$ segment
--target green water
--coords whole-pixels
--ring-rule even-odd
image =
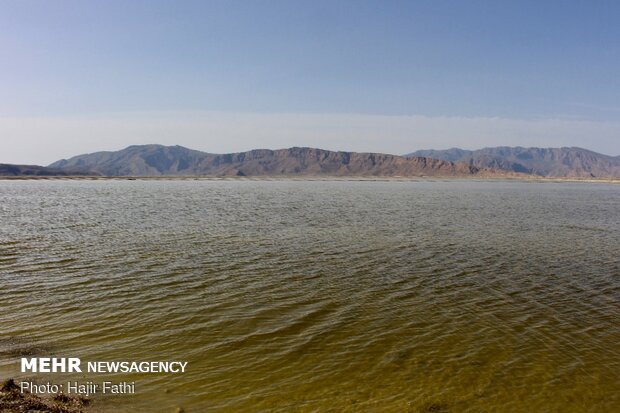
[[[95,396],[94,412],[171,412],[180,405],[188,412],[620,412],[620,185],[596,184],[451,181],[390,182],[211,181],[58,181],[0,181],[0,377],[62,382],[75,377],[80,380],[135,380],[137,395]],[[19,373],[18,359],[21,354],[79,357],[85,360],[181,360],[189,363],[185,374],[39,375]]]

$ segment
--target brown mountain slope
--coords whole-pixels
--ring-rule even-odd
[[[226,176],[311,175],[354,176],[464,176],[483,175],[502,176],[502,173],[465,164],[421,157],[406,157],[384,154],[371,153],[337,152],[311,148],[293,148],[277,150],[258,149],[246,152],[226,154],[213,154],[192,150],[178,146],[142,145],[133,146],[114,152],[101,152],[77,156],[67,160],[62,160],[49,165],[55,168],[85,168],[109,176],[203,175]]]

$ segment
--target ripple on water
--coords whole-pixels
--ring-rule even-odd
[[[361,182],[247,181],[94,181],[0,182],[0,301],[4,309],[0,327],[0,373],[15,376],[15,356],[42,354],[76,355],[88,360],[188,360],[189,372],[178,376],[135,376],[141,390],[132,400],[111,398],[98,405],[105,411],[169,409],[181,405],[192,411],[411,411],[415,412],[474,411],[614,411],[620,409],[620,324],[620,187],[611,185],[528,184],[513,182]]]

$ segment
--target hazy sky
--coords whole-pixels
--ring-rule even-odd
[[[477,147],[503,145],[542,146],[580,146],[620,156],[620,2],[616,1],[316,1],[58,1],[0,0],[0,162],[44,164],[80,153],[118,149],[131,144],[148,143],[179,144],[210,152],[241,151],[259,147],[316,146],[325,148],[402,153],[424,148]]]

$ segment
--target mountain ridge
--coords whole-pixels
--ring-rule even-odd
[[[35,176],[39,177],[52,176],[95,176],[99,175],[91,171],[77,168],[70,168],[66,169],[50,167],[46,167],[37,165],[24,165],[0,163],[0,176]]]
[[[283,149],[254,149],[249,151],[223,154],[208,153],[177,145],[171,146],[148,144],[144,145],[132,145],[117,151],[102,151],[79,155],[54,162],[48,166],[0,164],[0,176],[58,176],[87,175],[116,177],[129,176],[280,176],[395,176],[410,177],[421,176],[524,177],[530,175],[543,177],[588,178],[620,178],[620,156],[609,156],[578,147],[544,148],[530,147],[489,147],[476,150],[453,148],[442,150],[421,150],[402,156],[380,153],[334,151],[305,147],[295,147]]]
[[[590,178],[620,178],[620,156],[611,156],[602,154],[586,149],[578,147],[545,148],[531,147],[516,147],[500,146],[498,147],[488,147],[476,150],[468,150],[457,148],[452,148],[444,150],[420,150],[404,155],[405,157],[424,156],[454,162],[463,162],[479,168],[491,168],[545,177]]]
[[[180,146],[153,145],[133,145],[118,151],[104,151],[76,156],[51,163],[49,167],[62,169],[71,168],[81,168],[88,169],[106,176],[173,176],[190,175],[246,176],[291,175],[375,176],[452,176],[501,175],[505,172],[500,173],[488,168],[480,168],[466,164],[421,157],[406,157],[388,154],[334,151],[304,147],[296,147],[272,150],[268,149],[256,149],[244,152],[217,154],[198,151]]]

